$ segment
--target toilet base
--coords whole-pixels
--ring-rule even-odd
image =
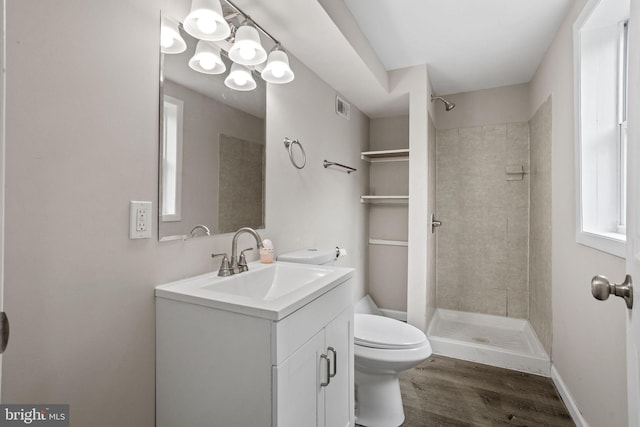
[[[368,427],[398,427],[404,422],[405,418],[402,402],[399,379],[397,374],[393,373],[389,373],[371,374],[366,372],[362,372],[356,369],[355,374],[356,400],[356,424]]]

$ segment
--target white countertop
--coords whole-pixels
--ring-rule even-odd
[[[155,298],[165,298],[273,320],[280,320],[352,277],[354,269],[344,267],[307,265],[282,262],[275,262],[271,264],[262,264],[256,261],[249,264],[249,271],[226,277],[218,277],[217,271],[161,285],[155,288]]]

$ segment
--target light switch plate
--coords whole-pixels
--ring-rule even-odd
[[[152,202],[148,201],[130,201],[130,222],[129,235],[130,239],[147,239],[151,238],[152,220]]]

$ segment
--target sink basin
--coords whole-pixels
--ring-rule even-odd
[[[203,290],[240,296],[267,301],[274,300],[301,288],[328,275],[332,271],[328,269],[308,267],[292,264],[281,263],[274,265],[270,268],[265,268],[236,275],[230,278],[202,287]]]
[[[351,277],[354,269],[341,267],[307,265],[283,262],[264,264],[255,262],[249,264],[249,271],[228,277],[218,277],[216,272],[174,282],[156,287],[155,297],[177,300],[275,320],[281,319]]]

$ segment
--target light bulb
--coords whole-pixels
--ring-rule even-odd
[[[285,74],[285,67],[281,64],[277,63],[279,64],[274,64],[271,70],[272,73],[275,78],[282,78]]]
[[[170,48],[174,44],[174,40],[173,36],[168,32],[170,31],[162,31],[161,34],[161,46],[166,49]]]
[[[246,85],[247,81],[248,81],[245,75],[241,74],[238,74],[234,76],[234,81],[238,86],[242,86]]]
[[[206,70],[210,70],[214,68],[216,64],[216,62],[213,56],[213,55],[208,54],[210,55],[202,55],[202,56],[199,61],[202,68]]]
[[[240,48],[238,52],[241,58],[248,60],[254,59],[256,55],[256,51],[254,48],[250,47],[242,47],[244,48]]]
[[[197,28],[204,34],[212,34],[216,30],[217,26],[216,21],[210,16],[206,15],[198,18],[196,24]]]

